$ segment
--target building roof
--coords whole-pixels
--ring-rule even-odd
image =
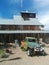
[[[40,23],[37,18],[29,18],[29,20],[25,20],[19,15],[16,16],[15,15],[13,19],[0,19],[0,25],[37,25],[42,26],[44,25]]]
[[[8,34],[19,33],[49,33],[48,29],[47,31],[45,31],[47,30],[43,31],[39,30],[41,31],[37,30],[0,30],[0,34],[4,34],[4,33]]]

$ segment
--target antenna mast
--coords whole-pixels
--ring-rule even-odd
[[[21,9],[22,7],[22,0],[21,1]]]

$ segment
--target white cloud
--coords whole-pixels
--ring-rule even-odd
[[[33,0],[36,2],[43,4],[49,4],[49,0]]]
[[[45,30],[49,30],[49,12],[48,11],[46,12],[42,12],[39,14],[38,15],[39,22],[40,22],[45,25],[44,28]]]
[[[46,25],[49,24],[49,12],[43,12],[39,14],[38,13],[38,18],[40,22]]]
[[[49,30],[49,7],[48,9],[49,5],[49,0],[34,0],[34,7],[37,11],[38,9],[38,15],[37,16],[39,20],[39,22],[40,22],[46,26],[43,28]]]
[[[44,30],[49,30],[49,25],[48,25],[44,27]]]
[[[49,5],[49,0],[34,0],[34,3],[37,4],[35,5],[36,7],[43,7]],[[37,6],[36,5],[37,5]]]

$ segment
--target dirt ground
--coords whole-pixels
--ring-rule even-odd
[[[27,52],[21,50],[20,47],[15,48],[17,49],[13,49],[13,50],[15,53],[9,56],[10,57],[5,59],[4,57],[4,59],[0,59],[0,65],[49,65],[49,48],[47,48],[49,47],[45,48],[45,52],[48,54],[44,56],[36,55],[31,57],[27,56]]]

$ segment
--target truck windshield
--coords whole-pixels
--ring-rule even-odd
[[[36,42],[36,40],[34,39],[28,39],[29,42]]]

